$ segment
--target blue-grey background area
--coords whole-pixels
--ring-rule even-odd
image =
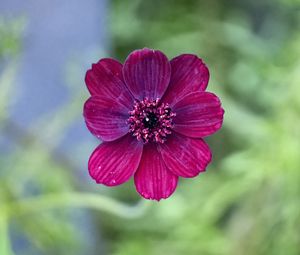
[[[19,17],[24,18],[24,31],[22,39],[22,48],[18,66],[15,88],[14,102],[8,111],[12,122],[23,132],[28,132],[48,146],[63,158],[70,159],[76,166],[74,174],[81,178],[87,178],[87,161],[90,152],[85,147],[93,148],[98,143],[87,131],[81,114],[84,101],[88,96],[84,81],[85,72],[91,64],[101,58],[108,49],[109,41],[107,30],[107,1],[103,0],[53,0],[49,1],[27,0],[0,0],[0,14],[8,19]],[[74,97],[82,97],[82,104],[75,105],[77,116],[67,128],[62,123],[57,124],[57,120],[62,118],[55,116],[64,108],[70,107],[73,102]],[[93,239],[92,234],[95,230],[86,214],[73,215],[79,225],[80,230],[86,232],[87,243],[100,242]],[[26,243],[26,239],[19,235],[13,237],[14,241],[13,245],[17,254],[22,254],[21,250]],[[54,132],[50,125],[61,125],[63,133]],[[10,147],[13,141],[4,136],[1,143]],[[93,254],[93,248],[89,247],[85,254]],[[102,254],[100,249],[97,254]]]
[[[63,128],[64,134],[51,133],[51,126],[57,112],[72,102],[72,94],[82,95],[82,101],[88,94],[84,82],[85,73],[92,63],[103,57],[108,49],[109,41],[107,34],[107,0],[98,1],[94,0],[82,1],[76,0],[30,1],[12,0],[0,0],[0,14],[5,17],[22,17],[25,21],[21,54],[18,66],[15,88],[16,93],[12,99],[14,101],[13,105],[9,110],[11,118],[20,128],[33,129],[35,134],[51,147],[56,147],[61,153],[72,156],[73,160],[76,154],[76,163],[83,164],[79,167],[86,167],[85,160],[89,152],[85,150],[80,150],[79,146],[89,141],[95,145],[95,140],[92,136],[88,135],[82,118],[80,118],[68,128]],[[82,105],[78,105],[78,112],[82,113]]]

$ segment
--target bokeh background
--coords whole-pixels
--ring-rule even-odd
[[[300,0],[145,0],[65,0],[41,1],[1,0],[0,5],[0,255],[9,255],[176,255],[300,255]],[[205,173],[194,179],[181,179],[175,194],[167,200],[156,202],[142,200],[136,192],[132,181],[114,189],[95,184],[88,175],[87,159],[99,142],[87,131],[82,116],[82,106],[88,95],[84,82],[85,73],[92,63],[103,57],[114,57],[123,61],[132,50],[144,47],[160,49],[170,58],[183,53],[193,53],[201,56],[210,68],[211,78],[208,89],[221,97],[225,111],[224,127],[216,134],[206,139],[213,152],[213,161]]]

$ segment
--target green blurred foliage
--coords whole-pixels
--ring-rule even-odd
[[[213,1],[168,1],[114,0],[113,4],[112,21],[113,40],[117,57],[124,60],[127,54],[135,48],[147,47],[160,49],[171,58],[182,53],[194,53],[203,58],[210,68],[211,80],[208,89],[220,95],[225,111],[224,128],[215,135],[207,139],[213,151],[214,157],[213,162],[206,173],[193,180],[181,180],[176,193],[169,199],[153,206],[143,218],[134,222],[119,222],[105,226],[108,233],[115,232],[117,237],[111,244],[112,254],[120,255],[199,254],[211,255],[232,254],[258,255],[269,254],[279,255],[284,254],[295,255],[300,253],[300,171],[300,107],[300,1],[253,1],[247,0]]]
[[[113,0],[111,4],[110,16],[113,50],[118,59],[124,60],[131,50],[146,47],[160,49],[170,58],[183,53],[194,53],[203,58],[210,68],[211,78],[208,90],[218,94],[222,100],[225,111],[224,127],[215,135],[206,139],[214,153],[213,162],[205,173],[194,179],[181,179],[175,194],[167,200],[159,202],[147,202],[131,207],[139,198],[135,191],[132,181],[122,186],[111,189],[100,187],[96,190],[76,179],[74,164],[55,151],[55,147],[63,138],[64,132],[81,114],[78,110],[84,102],[84,95],[80,95],[72,84],[67,84],[70,91],[70,100],[65,106],[38,119],[29,130],[21,130],[10,118],[8,109],[14,102],[17,89],[14,82],[17,75],[19,54],[22,50],[22,35],[26,28],[26,20],[22,18],[8,21],[0,18],[0,134],[13,141],[15,145],[0,156],[0,255],[14,255],[14,232],[25,238],[28,243],[21,254],[33,254],[37,251],[42,254],[83,254],[87,243],[72,216],[83,208],[89,208],[101,211],[94,214],[93,224],[101,229],[103,236],[95,236],[95,240],[103,238],[108,254],[119,255],[230,255],[296,255],[300,254],[300,171],[300,31],[300,2],[296,0],[267,0],[263,1],[239,0],[167,0],[163,1]],[[71,79],[76,69],[72,62],[66,79],[72,83],[83,83]],[[95,254],[104,247],[95,247]],[[43,129],[43,138],[38,132]],[[120,200],[122,204],[108,197]]]
[[[1,37],[0,44],[0,58],[2,61],[4,57],[10,58],[15,56],[19,53],[20,53],[21,48],[21,44],[20,35],[21,35],[26,23],[26,19],[24,17],[22,18],[18,18],[13,21],[8,22],[2,17],[0,17],[0,33]]]

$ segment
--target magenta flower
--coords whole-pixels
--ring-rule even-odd
[[[170,61],[162,52],[145,48],[131,53],[123,65],[114,59],[102,59],[86,72],[85,81],[91,96],[84,105],[84,116],[86,124],[91,133],[103,141],[94,151],[89,160],[88,167],[90,175],[96,182],[109,186],[119,185],[127,181],[133,176],[137,191],[145,198],[158,200],[169,197],[174,191],[177,185],[178,177],[191,178],[204,171],[211,160],[211,153],[209,148],[202,138],[212,134],[221,128],[222,124],[224,111],[221,107],[221,102],[217,96],[209,92],[205,92],[209,78],[209,71],[205,64],[196,55],[184,54],[176,57]]]

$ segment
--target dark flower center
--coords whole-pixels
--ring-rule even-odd
[[[139,101],[135,101],[134,105],[133,110],[129,112],[130,116],[128,120],[129,128],[130,133],[134,136],[136,136],[137,140],[142,141],[145,143],[149,142],[154,142],[165,143],[167,135],[171,134],[171,130],[173,126],[172,119],[175,115],[171,110],[168,104],[162,103],[161,104],[160,99],[152,100],[146,99]]]
[[[147,114],[145,118],[144,116],[143,123],[145,128],[153,129],[157,124],[158,123],[158,119],[155,113],[151,112]]]

